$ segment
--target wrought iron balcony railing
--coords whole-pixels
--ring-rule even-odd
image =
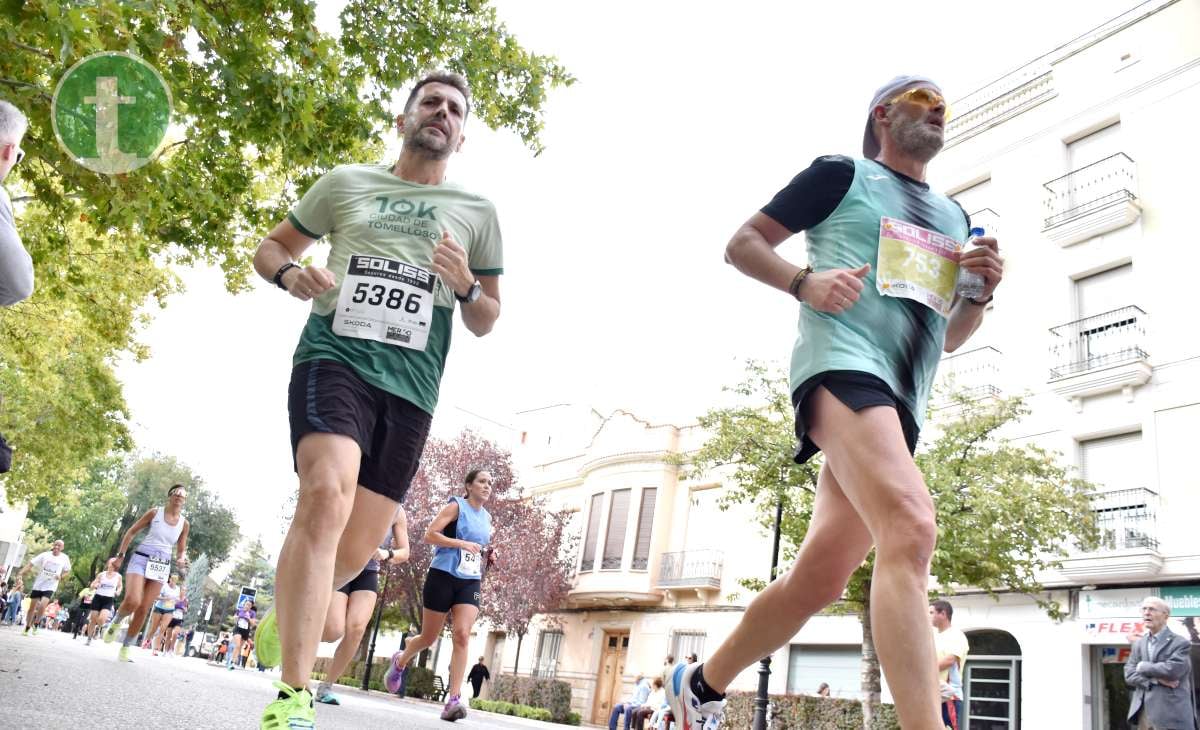
[[[1051,350],[1052,363],[1051,380],[1072,376],[1094,369],[1131,361],[1147,359],[1148,355],[1142,346],[1146,343],[1145,312],[1136,306],[1131,305],[1055,327],[1050,330],[1055,337]]]
[[[1158,494],[1144,487],[1096,493],[1091,497],[1101,538],[1101,542],[1097,552],[1131,549],[1158,549],[1156,519]]]
[[[1118,153],[1043,184],[1047,191],[1044,204],[1045,205],[1044,231],[1084,215],[1106,208],[1111,205],[1137,199],[1136,167],[1133,160],[1123,153]]]
[[[703,587],[720,588],[723,566],[723,552],[716,550],[695,550],[679,552],[662,553],[657,586],[662,588],[679,587]]]

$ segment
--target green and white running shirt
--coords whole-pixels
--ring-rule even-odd
[[[445,230],[467,251],[469,269],[479,277],[503,274],[501,233],[493,203],[452,183],[425,185],[402,180],[385,164],[340,165],[316,180],[287,218],[302,233],[315,239],[328,235],[331,249],[326,267],[335,275],[338,285],[314,300],[311,313],[293,357],[294,364],[320,359],[332,359],[351,367],[367,382],[396,395],[432,414],[437,402],[440,383],[450,345],[455,296],[434,274],[431,279],[433,251]],[[412,309],[427,337],[423,349],[377,340],[335,334],[334,320],[343,284],[347,281],[352,256],[358,273],[366,270],[365,262],[385,262],[386,274],[397,281],[424,281],[430,290],[421,309]],[[363,293],[347,291],[360,302],[366,301],[372,287],[357,282]],[[397,312],[406,303],[402,292],[394,308]],[[382,307],[382,293],[368,302]]]
[[[790,369],[790,384],[793,392],[807,380],[826,371],[847,370],[869,373],[884,381],[910,412],[918,427],[923,423],[928,397],[942,352],[957,266],[958,248],[968,235],[968,218],[956,202],[919,182],[872,160],[833,156],[818,158],[761,211],[794,232],[806,230],[808,262],[814,271],[857,268],[866,263],[872,264],[857,304],[841,314],[822,313],[802,303]],[[907,285],[907,298],[891,295]],[[927,292],[937,288],[944,296],[938,298]],[[879,277],[881,266],[893,276]]]

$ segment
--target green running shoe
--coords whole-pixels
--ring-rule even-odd
[[[128,656],[128,651],[129,647],[123,644],[119,651],[118,656],[118,661],[123,662],[130,662],[134,661]]]
[[[254,634],[254,649],[259,665],[269,668],[279,666],[281,659],[280,642],[276,623],[275,608],[273,605],[258,623]]]
[[[260,730],[311,730],[315,728],[315,711],[312,694],[306,689],[298,690],[276,680],[273,685],[287,697],[277,699],[268,705],[263,714],[260,724]]]
[[[102,635],[103,643],[112,643],[114,640],[119,626],[118,622],[114,620],[109,623]]]

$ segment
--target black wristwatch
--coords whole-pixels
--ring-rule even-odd
[[[282,276],[289,270],[293,268],[302,268],[294,262],[290,261],[280,267],[272,278],[272,282],[278,287],[286,291],[287,287],[282,282]]]
[[[389,556],[385,559],[389,561],[393,559],[395,554],[393,550],[389,548],[387,551]]]
[[[460,295],[455,291],[454,293],[457,300],[462,303],[467,304],[477,301],[480,298],[482,291],[481,283],[477,280],[472,283],[465,297]]]

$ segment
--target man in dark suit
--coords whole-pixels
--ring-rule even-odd
[[[1191,642],[1166,627],[1170,611],[1169,607],[1162,599],[1152,596],[1143,600],[1142,613],[1147,629],[1146,634],[1133,644],[1125,669],[1126,682],[1133,689],[1128,718],[1132,727],[1138,730],[1196,730],[1192,693],[1192,672],[1189,654]]]

